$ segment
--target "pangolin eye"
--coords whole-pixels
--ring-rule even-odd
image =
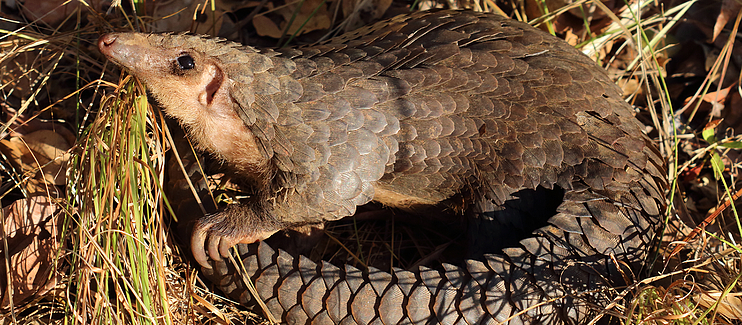
[[[195,67],[195,62],[193,58],[188,54],[184,54],[177,58],[178,67],[182,70],[187,70],[194,69]]]

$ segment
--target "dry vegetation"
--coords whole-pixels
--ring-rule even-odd
[[[142,84],[106,62],[95,46],[99,34],[111,30],[188,31],[211,34],[262,47],[309,43],[409,10],[411,4],[393,0],[211,1],[195,1],[188,6],[178,2],[131,2],[112,7],[105,1],[29,1],[5,1],[0,11],[0,163],[3,240],[0,249],[5,259],[0,265],[3,318],[0,323],[253,324],[261,320],[239,305],[222,297],[202,280],[178,242],[180,232],[170,214],[189,193],[163,196],[169,174],[181,161],[169,158],[172,151],[193,158],[187,143],[171,145],[183,135],[148,102]],[[668,176],[674,185],[667,197],[676,204],[668,213],[662,247],[656,247],[655,270],[649,275],[637,275],[628,288],[616,288],[617,300],[604,311],[625,324],[734,324],[742,320],[741,255],[742,228],[735,205],[728,202],[741,196],[737,180],[742,142],[735,129],[742,126],[741,50],[737,34],[742,15],[737,1],[643,0],[617,1],[491,1],[416,1],[413,8],[451,7],[500,12],[559,35],[607,68],[668,160]],[[411,266],[454,242],[448,233],[418,234],[416,226],[398,226],[376,219],[369,211],[370,222],[348,222],[328,226],[326,243],[315,254],[340,260]],[[230,199],[229,182],[217,172],[210,180],[216,201]],[[391,247],[412,247],[413,253],[397,251],[395,256],[377,253]],[[405,243],[389,242],[387,238],[404,238]],[[352,238],[348,243],[335,239]]]

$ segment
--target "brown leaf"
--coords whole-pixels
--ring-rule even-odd
[[[724,0],[719,14],[715,23],[713,32],[712,41],[715,41],[718,36],[726,25],[730,18],[735,17],[739,12],[742,7],[742,3],[739,2],[739,0]]]
[[[297,14],[288,30],[287,34],[292,35],[301,28],[300,34],[322,29],[330,29],[330,20],[326,5],[322,4],[322,1],[312,0],[306,0],[306,1]],[[283,16],[285,21],[281,25],[281,30],[284,30],[286,26],[291,19],[294,13],[293,9],[286,8],[279,11]],[[313,10],[319,6],[315,13]]]
[[[52,26],[56,26],[75,11],[80,8],[81,4],[75,0],[71,1],[61,0],[27,0],[23,2],[22,9],[23,13],[33,20],[39,20],[39,21]]]
[[[42,165],[49,164],[43,167],[44,179],[50,183],[56,185],[64,185],[66,181],[65,172],[66,168],[66,164],[69,159],[69,155],[67,152],[71,147],[69,143],[59,134],[50,130],[40,130],[26,135],[24,138],[31,151],[35,153],[37,158]]]
[[[710,92],[700,98],[701,104],[699,105],[698,112],[702,113],[706,113],[708,112],[711,116],[716,118],[721,116],[725,106],[725,102],[729,93],[730,89],[736,85],[733,85],[715,92]],[[698,97],[689,97],[684,100],[684,105],[688,107],[695,105],[695,100],[698,100]]]
[[[710,103],[720,103],[726,100],[730,90],[733,85],[731,86],[714,92],[710,92],[703,96],[702,99],[703,100]]]
[[[64,185],[66,182],[65,170],[66,172],[66,164],[70,156],[67,152],[71,147],[65,137],[51,130],[40,130],[28,134],[24,136],[12,137],[8,140],[4,140],[0,141],[0,150],[8,156],[15,167],[24,173],[29,172],[34,172],[40,169],[43,171],[43,179],[50,184],[57,185]]]
[[[36,295],[41,295],[47,292],[56,285],[60,278],[57,274],[49,276],[55,269],[54,264],[61,248],[60,236],[61,224],[56,203],[45,196],[36,196],[25,199],[18,200],[3,209],[5,219],[4,229],[10,254],[10,269],[5,268],[6,263],[0,263],[0,290],[2,290],[2,308],[10,308],[11,294],[7,281],[9,276],[11,283],[13,303],[16,304]],[[1,254],[6,258],[5,254]]]
[[[724,104],[731,88],[737,84],[724,88],[718,91],[708,93],[702,97],[703,101],[711,104],[712,106],[711,116],[717,117],[721,116],[721,113],[724,108]]]
[[[8,106],[2,106],[2,113],[6,114],[13,117],[13,122],[6,133],[0,134],[0,138],[4,138],[9,134],[13,137],[25,136],[26,135],[41,130],[52,130],[56,133],[64,138],[70,144],[75,143],[76,139],[76,135],[71,131],[59,123],[51,122],[42,119],[27,111],[20,115],[15,108]],[[37,57],[37,60],[42,61],[46,59],[43,57]],[[38,69],[42,67],[33,67],[33,69]],[[51,107],[57,111],[62,111],[53,107]]]
[[[263,15],[258,15],[254,17],[252,22],[259,36],[266,36],[274,38],[280,38],[282,34],[282,30],[269,18]]]
[[[23,0],[19,6],[24,15],[31,20],[37,20],[41,23],[56,27],[66,19],[76,14],[76,11],[81,10],[84,12],[91,10],[86,7],[92,8],[96,11],[103,12],[110,6],[110,1],[106,0],[88,0],[84,1],[74,0]],[[14,2],[19,3],[19,1]]]
[[[735,134],[739,134],[738,130],[742,130],[742,99],[738,91],[732,91],[728,96],[725,104],[725,108],[722,112],[723,124],[722,130],[726,130],[728,128],[732,128],[735,130]],[[728,155],[737,155],[739,154],[738,150],[733,152],[728,152]]]
[[[602,9],[602,8],[590,2],[582,1],[580,4],[556,16],[552,21],[554,29],[557,33],[564,33],[568,31],[577,36],[576,40],[568,41],[571,45],[576,45],[589,38],[591,35],[585,27],[586,21],[590,28],[589,31],[594,35],[605,29],[612,21]],[[525,0],[525,7],[526,13],[529,19],[534,19],[542,16],[547,13],[552,13],[559,10],[564,7],[573,5],[577,0]],[[603,5],[615,14],[624,5],[624,1],[608,0],[602,0]],[[540,28],[548,31],[547,24],[541,24]]]
[[[190,31],[197,34],[205,34],[214,36],[218,36],[223,22],[221,18],[226,11],[231,11],[232,6],[224,1],[213,1],[214,5],[213,12],[211,6],[212,1],[206,2],[206,7],[204,7],[205,1],[191,1],[189,5],[181,1],[151,1],[153,17],[166,17],[168,18],[155,21],[152,26],[152,31],[157,32],[180,31]]]
[[[704,126],[703,130],[712,130],[716,128],[722,121],[723,120],[717,119],[709,122]]]
[[[327,9],[327,5],[321,0],[305,0],[300,8],[295,4],[283,6],[273,12],[276,13],[270,17],[262,14],[253,18],[253,24],[259,35],[277,38],[290,36],[296,33],[298,35],[317,30],[326,29],[330,29],[330,17]],[[285,33],[287,35],[283,35],[290,21],[291,25]],[[281,16],[276,18],[275,14]]]
[[[365,1],[355,0],[342,0],[343,15],[347,21],[344,28],[347,31],[349,31],[370,23],[382,18],[391,5],[392,1],[390,0],[369,0]]]

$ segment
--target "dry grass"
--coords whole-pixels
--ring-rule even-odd
[[[16,76],[16,82],[3,77],[3,104],[15,108],[15,114],[7,116],[1,135],[19,124],[14,120],[54,120],[71,129],[76,138],[63,195],[57,195],[65,222],[62,245],[55,270],[63,278],[50,292],[6,311],[4,323],[97,323],[138,324],[161,323],[247,324],[256,322],[253,315],[235,303],[213,294],[174,242],[169,216],[170,206],[164,194],[170,131],[160,112],[148,103],[143,85],[128,77],[117,77],[117,69],[106,64],[93,46],[97,33],[114,25],[147,26],[147,19],[129,14],[128,19],[109,24],[101,12],[85,6],[65,19],[76,28],[59,31],[35,22],[18,30],[0,30],[0,57],[5,75]],[[714,118],[702,109],[704,95],[719,90],[729,72],[737,24],[709,70],[708,76],[685,106],[679,108],[667,81],[666,67],[676,44],[667,34],[684,16],[695,1],[680,1],[660,10],[653,1],[634,1],[634,6],[615,14],[597,1],[595,10],[607,13],[611,25],[598,35],[591,30],[590,14],[585,16],[585,33],[574,36],[576,45],[606,67],[626,90],[627,99],[638,107],[638,114],[668,160],[668,177],[673,183],[668,202],[674,202],[681,188],[690,187],[678,176],[694,169],[710,170],[712,175],[705,178],[714,190],[719,220],[682,209],[669,209],[664,244],[656,248],[655,271],[619,292],[618,299],[605,311],[625,324],[735,324],[742,316],[742,291],[739,287],[742,228],[734,205],[724,205],[736,191],[736,153],[740,138],[710,126],[705,133],[690,126],[693,121]],[[409,228],[386,225],[366,231],[353,222],[328,230],[328,234],[355,233],[360,245],[335,244],[343,259],[353,256],[361,266],[378,255],[376,250],[395,251],[395,246],[415,250],[421,257],[436,254],[437,249],[415,234],[395,242],[396,234],[412,232]],[[3,156],[3,202],[28,193],[33,173],[19,171]],[[558,15],[589,3],[582,0],[557,10],[540,9],[543,14],[535,17],[517,2],[504,8],[518,18],[554,30]],[[676,213],[682,214],[714,231],[682,225]],[[474,2],[473,7],[489,11],[497,8],[492,1]],[[286,43],[296,36],[285,34]],[[436,234],[447,240],[447,234]],[[377,256],[388,259],[388,253]],[[731,227],[718,226],[727,222]]]

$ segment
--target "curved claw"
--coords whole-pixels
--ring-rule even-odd
[[[228,256],[229,254],[229,249],[237,244],[232,240],[227,240],[227,238],[222,238],[219,245],[219,252],[221,256]]]
[[[191,250],[195,260],[203,267],[207,269],[211,269],[211,266],[208,262],[208,258],[206,254],[205,247],[205,243],[208,231],[211,226],[206,226],[199,222],[194,228],[193,233],[191,239]]]
[[[219,249],[220,243],[226,239],[220,236],[216,236],[212,233],[209,237],[207,245],[208,247],[208,253],[210,258],[215,261],[222,261],[222,256],[228,256],[226,255],[221,255]]]

